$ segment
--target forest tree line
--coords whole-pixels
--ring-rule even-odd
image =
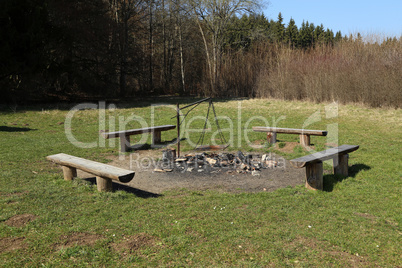
[[[269,19],[259,12],[261,2],[257,0],[228,0],[224,1],[208,0],[77,0],[3,0],[0,5],[1,34],[0,53],[0,86],[3,101],[79,100],[89,98],[119,98],[167,94],[172,95],[244,96],[248,97],[265,96],[258,87],[261,73],[267,74],[265,69],[278,63],[281,51],[290,50],[302,54],[320,48],[332,49],[342,42],[355,41],[353,37],[343,37],[341,33],[305,21],[298,27],[293,19],[285,23],[281,14],[275,19]]]

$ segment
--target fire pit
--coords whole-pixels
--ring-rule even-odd
[[[175,150],[170,149],[163,151],[162,160],[158,163],[158,167],[153,171],[160,172],[169,172],[212,173],[225,172],[230,173],[234,172],[244,174],[250,174],[254,176],[259,176],[262,169],[273,168],[279,167],[278,162],[271,158],[271,154],[264,154],[261,156],[258,154],[245,154],[239,150],[237,153],[229,153],[225,152],[217,153],[212,152],[192,153],[176,158]]]
[[[246,152],[230,151],[212,151],[206,150],[202,152],[194,151],[183,153],[180,157],[176,157],[175,150],[157,149],[159,150],[138,150],[123,159],[119,156],[110,156],[111,165],[135,171],[135,177],[127,186],[155,194],[162,194],[166,191],[182,189],[194,191],[204,191],[209,190],[228,193],[257,192],[271,191],[289,186],[304,185],[305,181],[305,170],[293,168],[287,160],[281,156],[273,153]]]

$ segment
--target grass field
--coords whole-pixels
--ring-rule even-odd
[[[230,117],[219,120],[226,138],[232,145],[231,150],[241,149],[245,151],[278,152],[276,148],[265,145],[263,133],[244,132],[254,126],[261,125],[264,119],[281,127],[320,129],[329,129],[339,134],[332,137],[342,144],[360,145],[360,149],[350,154],[350,177],[341,178],[328,174],[324,176],[324,191],[309,191],[302,186],[285,188],[273,192],[226,194],[213,191],[193,191],[182,189],[166,192],[156,198],[143,198],[124,191],[98,193],[95,186],[84,180],[64,181],[60,168],[46,161],[45,156],[61,152],[106,163],[106,156],[119,154],[118,140],[99,140],[99,130],[118,128],[124,125],[135,128],[142,125],[131,116],[140,116],[148,125],[153,119],[155,125],[175,123],[173,106],[150,106],[153,103],[117,104],[115,109],[108,105],[105,112],[94,109],[81,110],[74,113],[69,126],[66,117],[73,105],[22,107],[3,107],[0,112],[0,264],[5,267],[80,267],[85,265],[114,267],[145,266],[213,266],[280,267],[284,266],[307,267],[400,267],[402,261],[401,200],[402,178],[402,111],[393,109],[374,109],[361,106],[339,105],[334,113],[330,111],[331,105],[261,99],[256,100],[216,100],[215,105],[217,115]],[[206,115],[207,105],[202,104],[191,112],[186,120],[187,127],[195,130],[203,127],[203,120],[194,117]],[[297,146],[294,151],[282,154],[287,160],[309,153]],[[316,150],[324,149],[328,139],[324,137],[311,137]],[[183,150],[190,150],[199,133],[194,132],[182,144]],[[298,141],[297,135],[278,135],[282,143]],[[213,139],[216,127],[212,120],[205,140]],[[175,130],[162,133],[163,140],[175,139]],[[81,147],[76,146],[67,139],[66,131],[72,133]],[[181,103],[192,103],[193,99],[183,99]],[[173,105],[177,100],[162,100]],[[105,124],[99,122],[100,117],[105,119]],[[330,165],[324,165],[325,170],[330,170]],[[81,148],[84,143],[90,148]]]

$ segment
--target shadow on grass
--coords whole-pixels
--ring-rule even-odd
[[[135,188],[131,187],[127,185],[119,184],[121,183],[112,182],[113,188],[113,192],[118,191],[123,191],[136,195],[137,197],[144,198],[156,198],[162,196],[162,195],[150,192]],[[90,177],[92,178],[85,178],[84,180],[91,183],[95,185],[96,183],[96,178],[94,177]]]
[[[329,174],[323,176],[323,183],[324,185],[323,190],[328,192],[332,192],[336,184],[337,184],[351,177],[355,178],[357,174],[361,171],[365,170],[369,170],[372,168],[371,167],[364,164],[356,164],[349,167],[348,171],[349,175],[347,177],[339,175]]]
[[[24,132],[36,130],[37,129],[26,128],[14,127],[4,126],[0,126],[0,131],[3,132]]]
[[[348,171],[349,173],[349,177],[355,177],[360,171],[365,170],[370,170],[371,168],[371,167],[364,164],[357,164],[350,166]]]

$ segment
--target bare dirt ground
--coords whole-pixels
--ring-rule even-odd
[[[85,233],[77,233],[79,232],[68,235],[65,235],[60,237],[58,242],[53,245],[54,250],[59,250],[63,248],[67,248],[77,246],[85,246],[83,245],[89,246],[93,246],[98,240],[103,238],[101,235]]]
[[[29,222],[34,220],[38,217],[37,216],[30,214],[19,214],[21,215],[16,215],[12,217],[5,221],[5,224],[11,227],[22,227],[29,223]]]
[[[27,248],[27,244],[25,242],[25,238],[23,237],[3,237],[5,238],[0,238],[0,252],[5,252],[22,249]],[[37,216],[30,214],[20,214],[12,217],[5,221],[4,223],[9,226],[18,228],[23,227],[31,221],[36,220]]]
[[[254,176],[250,173],[237,173],[235,169],[223,168],[216,168],[208,170],[195,169],[190,171],[157,172],[153,170],[158,167],[157,163],[162,157],[162,149],[157,150],[138,150],[122,157],[116,156],[107,157],[112,161],[108,164],[135,171],[136,173],[133,180],[125,185],[150,194],[159,195],[166,191],[178,189],[199,190],[199,191],[210,190],[215,190],[221,192],[239,193],[244,192],[254,192],[273,191],[279,188],[304,184],[305,176],[304,170],[293,168],[288,161],[279,156],[272,154],[272,159],[278,162],[278,166],[276,167],[261,169],[258,176]],[[84,178],[86,174],[82,172],[78,171],[78,176]],[[192,152],[185,152],[187,154]]]
[[[123,254],[123,255],[132,254],[136,253],[145,246],[150,246],[154,245],[155,239],[155,238],[149,235],[144,233],[140,233],[132,236],[124,236],[122,242],[114,243],[111,244],[111,247],[116,251]]]
[[[0,238],[0,252],[6,252],[21,249],[23,249],[27,247],[27,245],[25,242],[25,238],[23,237],[3,237],[5,238]]]

